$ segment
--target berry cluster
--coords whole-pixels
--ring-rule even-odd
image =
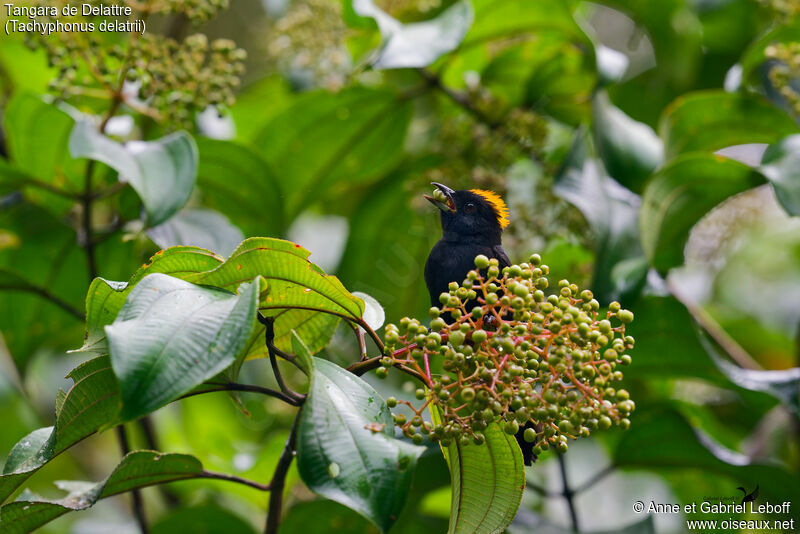
[[[523,438],[535,443],[534,454],[553,447],[563,452],[567,449],[567,440],[589,435],[595,429],[607,429],[615,424],[624,429],[630,427],[629,414],[636,408],[627,391],[613,387],[623,376],[619,368],[630,364],[634,338],[625,335],[625,326],[633,320],[633,313],[612,302],[601,318],[600,305],[590,292],[564,280],[558,282],[558,293],[547,296],[549,268],[534,254],[529,262],[500,269],[497,260],[478,255],[473,269],[462,283],[450,283],[449,292],[440,295],[441,308],[432,307],[430,329],[416,319],[403,318],[398,325],[386,325],[386,353],[377,372],[384,377],[391,366],[403,368],[423,377],[427,389],[417,390],[417,399],[426,399],[420,409],[391,397],[388,405],[407,404],[415,414],[410,420],[396,413],[394,422],[417,443],[425,436],[446,446],[456,439],[463,444],[485,442],[483,431],[492,423],[500,423],[508,434],[515,434],[529,422]],[[437,406],[442,415],[442,423],[434,425],[423,421],[422,412],[430,403]],[[440,367],[440,374],[430,371]]]
[[[192,128],[195,113],[210,107],[231,106],[244,69],[245,52],[228,39],[218,39],[210,43],[204,34],[192,35],[181,41],[148,32],[143,35],[132,33],[122,40],[116,38],[107,43],[99,33],[61,32],[45,36],[30,33],[27,37],[29,47],[45,49],[50,66],[59,69],[49,88],[64,101],[78,96],[122,101],[135,111],[176,128]],[[228,0],[153,0],[145,3],[128,2],[135,10],[132,19],[145,18],[151,13],[181,13],[194,22],[204,21],[226,6]],[[39,0],[39,5],[55,5],[54,0]]]
[[[800,43],[796,42],[779,43],[765,47],[765,56],[770,59],[775,60],[768,73],[769,79],[773,86],[787,101],[795,115],[800,115],[800,93],[792,84],[800,75]]]

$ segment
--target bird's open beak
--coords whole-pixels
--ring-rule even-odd
[[[452,213],[456,213],[456,207],[453,198],[454,190],[440,183],[432,182],[432,183],[437,189],[432,196],[424,195],[425,198],[442,211]]]

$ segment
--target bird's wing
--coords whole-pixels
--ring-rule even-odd
[[[492,249],[495,257],[499,260],[499,267],[501,268],[506,267],[512,265],[505,251],[501,245],[496,245]]]
[[[756,487],[751,494],[751,495],[753,498],[754,499],[758,497],[759,493],[759,486],[757,485]]]

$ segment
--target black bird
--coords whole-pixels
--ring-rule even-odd
[[[501,244],[501,233],[508,224],[508,211],[502,199],[494,192],[476,189],[455,191],[444,185],[436,182],[432,183],[443,193],[446,203],[425,194],[425,198],[439,208],[443,235],[432,250],[426,262],[424,274],[431,300],[432,306],[440,306],[439,297],[441,293],[447,292],[449,283],[455,281],[461,283],[469,271],[475,268],[474,259],[479,254],[498,259],[500,269],[511,264]]]
[[[449,283],[454,281],[460,284],[466,277],[468,272],[475,268],[474,260],[476,256],[482,254],[490,258],[497,258],[500,268],[512,265],[501,243],[502,230],[509,224],[508,210],[503,200],[494,192],[477,189],[456,191],[442,184],[434,182],[433,184],[442,194],[435,198],[425,194],[425,198],[439,208],[443,233],[442,237],[433,248],[426,262],[424,274],[432,306],[440,306],[439,296],[444,292],[448,292]],[[522,450],[525,465],[531,465],[536,458],[532,451],[534,444],[523,440],[524,429],[535,426],[529,421],[515,436]]]

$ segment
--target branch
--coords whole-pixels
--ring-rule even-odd
[[[215,392],[226,391],[237,391],[257,393],[277,398],[285,402],[294,406],[299,406],[301,403],[279,391],[264,387],[255,385],[241,384],[233,382],[224,383],[212,382],[205,382],[209,385],[216,387],[214,389],[210,389],[195,391],[183,395],[178,399],[183,399],[198,395]]]
[[[140,490],[136,489],[131,491],[132,501],[132,508],[134,516],[142,534],[148,534],[149,530],[144,509],[144,504]],[[119,424],[115,429],[122,455],[124,457],[130,452],[130,448],[126,430],[123,424]]]
[[[294,457],[297,428],[301,410],[298,410],[285,445],[269,485],[271,491],[270,496],[265,530],[265,534],[277,534],[281,519],[283,500],[283,494],[285,483],[285,479],[292,461]]]
[[[563,454],[559,453],[556,454],[563,483],[563,492],[562,494],[566,500],[568,505],[572,526],[572,530],[576,533],[580,533],[574,498],[574,491],[569,487],[565,462]]]
[[[600,471],[596,472],[590,479],[585,482],[580,486],[572,491],[573,494],[577,494],[589,489],[616,469],[616,465],[610,464]]]
[[[43,287],[38,286],[26,281],[24,285],[0,284],[0,290],[17,291],[33,293],[55,304],[82,322],[86,320],[84,313]]]
[[[75,200],[80,198],[79,194],[63,189],[43,181],[33,178],[28,177],[20,180],[18,183],[23,186],[29,186],[41,189],[70,200]]]
[[[268,349],[271,366],[277,382],[283,394],[290,398],[294,399],[298,403],[302,403],[305,399],[305,395],[301,395],[290,388],[285,382],[280,371],[277,360],[277,355],[284,357],[289,356],[289,361],[293,361],[295,357],[279,350],[274,344],[274,318],[262,316],[259,312],[258,319],[265,327],[265,343]]]
[[[444,85],[440,77],[426,69],[418,67],[417,71],[428,84],[441,92],[480,121],[487,125],[490,129],[495,130],[501,128],[504,124],[500,121],[492,118],[474,104],[470,98],[465,94],[454,90]]]
[[[232,475],[222,473],[212,472],[204,470],[202,473],[202,478],[214,479],[228,481],[248,486],[261,491],[270,491],[271,487],[270,484],[262,484],[255,481]]]

